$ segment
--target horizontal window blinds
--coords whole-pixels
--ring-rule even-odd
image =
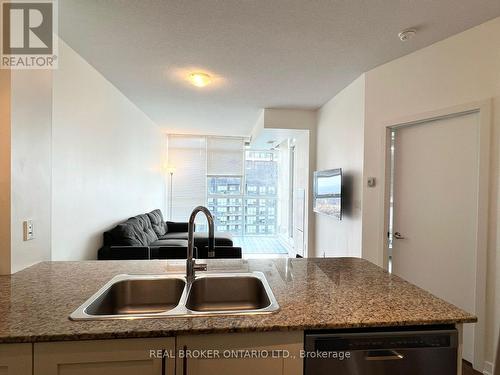
[[[244,160],[244,140],[241,138],[215,137],[207,137],[207,175],[212,176],[243,176]]]
[[[207,150],[206,137],[200,136],[168,135],[168,163],[170,167],[175,169],[172,179],[172,220],[187,222],[192,211],[197,205],[206,205],[206,184]],[[198,215],[197,222],[200,220],[202,215]]]

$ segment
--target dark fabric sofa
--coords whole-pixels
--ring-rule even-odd
[[[170,222],[164,222],[162,212],[158,209],[148,213],[135,216],[120,224],[108,231],[104,232],[103,239],[103,246],[98,252],[98,260],[124,259],[183,259],[187,258],[188,234],[188,223]],[[214,258],[241,258],[241,248],[233,247],[232,235],[225,233],[215,233],[215,241]],[[194,233],[195,258],[208,258],[208,233]]]

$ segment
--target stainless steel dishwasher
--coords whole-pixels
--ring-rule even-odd
[[[457,360],[458,332],[453,326],[441,327],[373,330],[369,331],[361,331],[357,330],[330,332],[305,332],[304,375],[418,375],[457,375]]]

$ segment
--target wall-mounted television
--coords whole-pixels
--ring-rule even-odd
[[[313,206],[314,212],[331,216],[339,220],[342,220],[342,169],[333,169],[314,172],[314,199]]]

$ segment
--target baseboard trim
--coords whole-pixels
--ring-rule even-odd
[[[483,373],[485,375],[493,375],[493,363],[491,362],[485,361]]]

